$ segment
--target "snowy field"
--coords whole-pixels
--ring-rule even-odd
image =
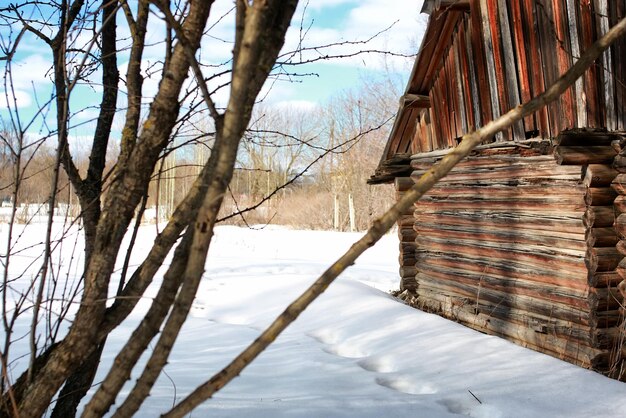
[[[397,237],[389,234],[357,262],[240,376],[193,413],[191,417],[436,417],[626,417],[626,385],[544,355],[518,347],[501,339],[481,334],[444,319],[409,308],[388,295],[388,291],[397,288]],[[156,417],[226,364],[268,324],[344,250],[361,235],[347,233],[295,231],[277,227],[255,230],[224,226],[217,228],[205,276],[192,311],[163,375],[139,414],[143,417]],[[28,247],[13,264],[15,269],[22,268],[42,249],[34,243],[42,238],[40,225],[24,230],[19,246]],[[132,326],[127,324],[117,329],[108,340],[98,380],[102,378],[116,351],[132,331]],[[147,251],[155,233],[155,226],[142,229],[138,254]],[[146,298],[132,314],[136,319],[150,304]],[[60,250],[68,253],[59,260],[69,260],[71,248],[67,245]],[[0,237],[5,236],[7,225],[0,225]]]

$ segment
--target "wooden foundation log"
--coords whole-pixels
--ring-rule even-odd
[[[603,227],[601,228],[591,228],[587,230],[585,235],[586,243],[589,248],[596,247],[613,247],[620,241],[613,227]]]
[[[599,164],[612,164],[613,160],[618,153],[610,146],[557,146],[554,153],[557,163],[561,165],[576,165]]]
[[[618,195],[612,188],[608,187],[592,187],[587,190],[585,196],[585,203],[589,206],[605,206],[612,205],[615,199]]]
[[[618,175],[617,175],[613,181],[612,180],[611,187],[620,195],[626,195],[626,173],[622,173]]]
[[[615,216],[613,206],[591,206],[587,208],[583,217],[583,221],[584,225],[588,228],[607,227],[612,226],[615,220]]]
[[[582,367],[590,368],[604,363],[595,360],[604,354],[603,350],[593,348],[588,345],[573,343],[570,338],[561,338],[552,334],[537,332],[525,325],[495,318],[488,314],[470,312],[455,304],[451,298],[425,291],[419,302],[424,309],[435,312],[475,329],[508,339],[520,345],[567,360]]]
[[[609,186],[618,173],[612,166],[604,164],[589,164],[584,172],[583,177],[583,184],[588,187],[598,187]]]

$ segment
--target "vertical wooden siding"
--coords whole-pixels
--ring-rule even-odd
[[[626,15],[626,0],[470,0],[471,11],[456,21],[454,30],[446,29],[442,43],[447,46],[444,51],[432,55],[436,63],[430,62],[428,70],[432,77],[426,87],[431,100],[430,122],[433,126],[428,128],[432,141],[428,149],[419,148],[421,152],[452,147],[464,133],[481,126],[519,104],[542,92],[576,62],[580,54],[620,19]],[[532,137],[553,138],[563,131],[571,128],[602,127],[612,130],[626,130],[626,39],[616,44],[574,85],[553,104],[520,122],[498,136],[496,140],[521,140]],[[423,141],[420,136],[428,123],[420,118],[415,140]]]

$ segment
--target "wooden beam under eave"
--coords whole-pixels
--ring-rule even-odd
[[[412,94],[408,93],[410,94],[406,94],[400,98],[400,106],[403,108],[430,108],[431,105],[429,96],[424,95]]]

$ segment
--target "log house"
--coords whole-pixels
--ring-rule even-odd
[[[560,99],[482,144],[399,220],[401,294],[412,304],[490,334],[497,335],[536,350],[616,378],[624,378],[623,297],[617,289],[626,275],[626,38],[621,40],[602,56]],[[431,17],[380,163],[368,183],[394,183],[398,197],[465,135],[546,89],[576,61],[576,57],[626,14],[626,0],[425,0],[422,11]]]

